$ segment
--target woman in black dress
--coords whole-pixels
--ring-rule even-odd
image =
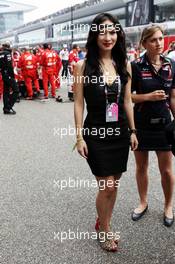
[[[162,186],[165,198],[164,218],[163,223],[168,227],[172,225],[174,220],[173,211],[173,199],[174,177],[172,169],[172,158],[171,147],[166,139],[165,128],[171,121],[171,111],[175,118],[175,63],[162,55],[164,45],[163,30],[157,25],[146,27],[143,31],[141,39],[141,43],[146,50],[146,53],[141,57],[132,63],[132,88],[133,92],[132,99],[135,104],[134,111],[135,122],[137,130],[137,135],[139,143],[137,151],[135,151],[136,167],[136,176],[139,194],[140,196],[140,205],[132,212],[132,219],[136,221],[140,219],[147,210],[148,206],[147,200],[148,178],[148,157],[149,151],[156,151],[161,178]]]
[[[99,244],[105,249],[109,251],[117,251],[117,242],[113,237],[109,239],[110,224],[112,213],[116,198],[116,193],[118,184],[117,180],[120,179],[122,172],[126,171],[129,148],[129,141],[131,141],[131,146],[133,150],[137,148],[137,142],[133,117],[133,111],[130,88],[131,84],[130,72],[131,68],[129,64],[127,67],[125,44],[125,36],[120,24],[112,15],[105,13],[101,13],[93,20],[86,45],[87,51],[86,59],[77,63],[74,74],[75,104],[75,123],[77,131],[77,149],[81,156],[86,158],[92,172],[95,176],[99,185],[99,190],[96,201],[97,212],[99,217],[96,224],[96,231],[105,232],[105,239]],[[87,115],[83,126],[84,98],[87,106]],[[130,138],[129,140],[128,123],[130,128]],[[100,188],[102,182],[105,188]]]

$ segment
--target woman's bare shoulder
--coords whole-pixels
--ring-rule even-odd
[[[131,64],[128,60],[127,65],[127,70],[130,75],[132,74],[131,65]]]
[[[78,69],[82,69],[85,65],[85,60],[79,60],[76,64],[76,68]]]
[[[74,69],[74,74],[83,75],[83,74],[85,67],[85,60],[81,60],[77,62]]]

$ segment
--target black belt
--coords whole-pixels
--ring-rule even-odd
[[[163,124],[164,126],[167,122],[167,119],[165,118],[150,118],[150,124],[153,125]]]

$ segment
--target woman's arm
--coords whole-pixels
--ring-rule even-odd
[[[132,93],[131,97],[134,104],[135,103],[142,103],[148,101],[156,101],[165,100],[167,97],[164,90],[158,90],[148,93],[140,94],[136,93]],[[132,79],[132,84],[131,82],[132,91],[137,91],[138,85],[139,85],[138,80],[142,79],[141,78],[141,75],[139,67],[133,62],[131,63]]]
[[[170,108],[174,118],[175,120],[175,89],[173,89],[171,90],[170,101]]]
[[[127,117],[129,125],[129,127],[132,131],[133,128],[135,130],[134,116],[133,111],[133,106],[131,96],[131,78],[130,76],[128,80],[128,81],[125,87],[124,103],[124,107]],[[138,144],[138,142],[135,133],[132,133],[131,136],[131,146],[134,151],[137,148]],[[127,70],[129,73],[131,77],[131,75],[131,66],[129,62],[127,66]]]
[[[131,129],[135,129],[134,119],[133,112],[133,106],[131,98],[131,78],[129,77],[128,81],[125,87],[124,104],[124,106],[127,117],[129,125],[130,130]],[[127,68],[128,73],[131,75],[131,67],[130,63],[128,63]]]
[[[82,135],[81,129],[82,129],[83,122],[84,104],[83,86],[83,73],[82,71],[83,65],[82,61],[79,61],[76,65],[75,67],[73,77],[74,75],[74,110],[75,126],[77,134],[77,137],[81,137]]]
[[[131,95],[132,99],[133,102],[136,103],[141,103],[147,101],[155,101],[166,100],[168,96],[166,95],[164,90],[157,90],[155,91],[150,93],[142,94],[133,94]]]
[[[82,129],[83,125],[83,121],[84,105],[83,85],[84,81],[83,75],[84,67],[84,61],[82,60],[76,64],[73,75],[74,75],[74,116],[76,133],[77,139],[77,144],[76,142],[77,149],[81,156],[82,156],[85,158],[87,158],[88,150],[87,152],[87,147],[85,142],[83,139]]]

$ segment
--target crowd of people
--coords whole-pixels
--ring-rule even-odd
[[[43,99],[47,100],[49,97],[49,87],[51,91],[51,97],[56,99],[57,102],[62,102],[63,100],[60,95],[56,95],[56,91],[60,89],[60,77],[69,79],[72,75],[74,66],[77,61],[82,59],[85,55],[83,51],[76,45],[74,45],[72,50],[69,51],[66,44],[65,44],[60,52],[56,52],[52,47],[51,44],[45,43],[34,48],[25,47],[21,49],[11,48],[8,42],[2,45],[0,52],[0,98],[3,93],[3,101],[4,105],[3,110],[4,114],[16,114],[13,106],[16,101],[19,102],[22,97],[28,100],[39,99]],[[70,100],[73,100],[73,84],[69,82],[69,87],[68,96]],[[43,96],[41,96],[41,89],[45,90]]]

